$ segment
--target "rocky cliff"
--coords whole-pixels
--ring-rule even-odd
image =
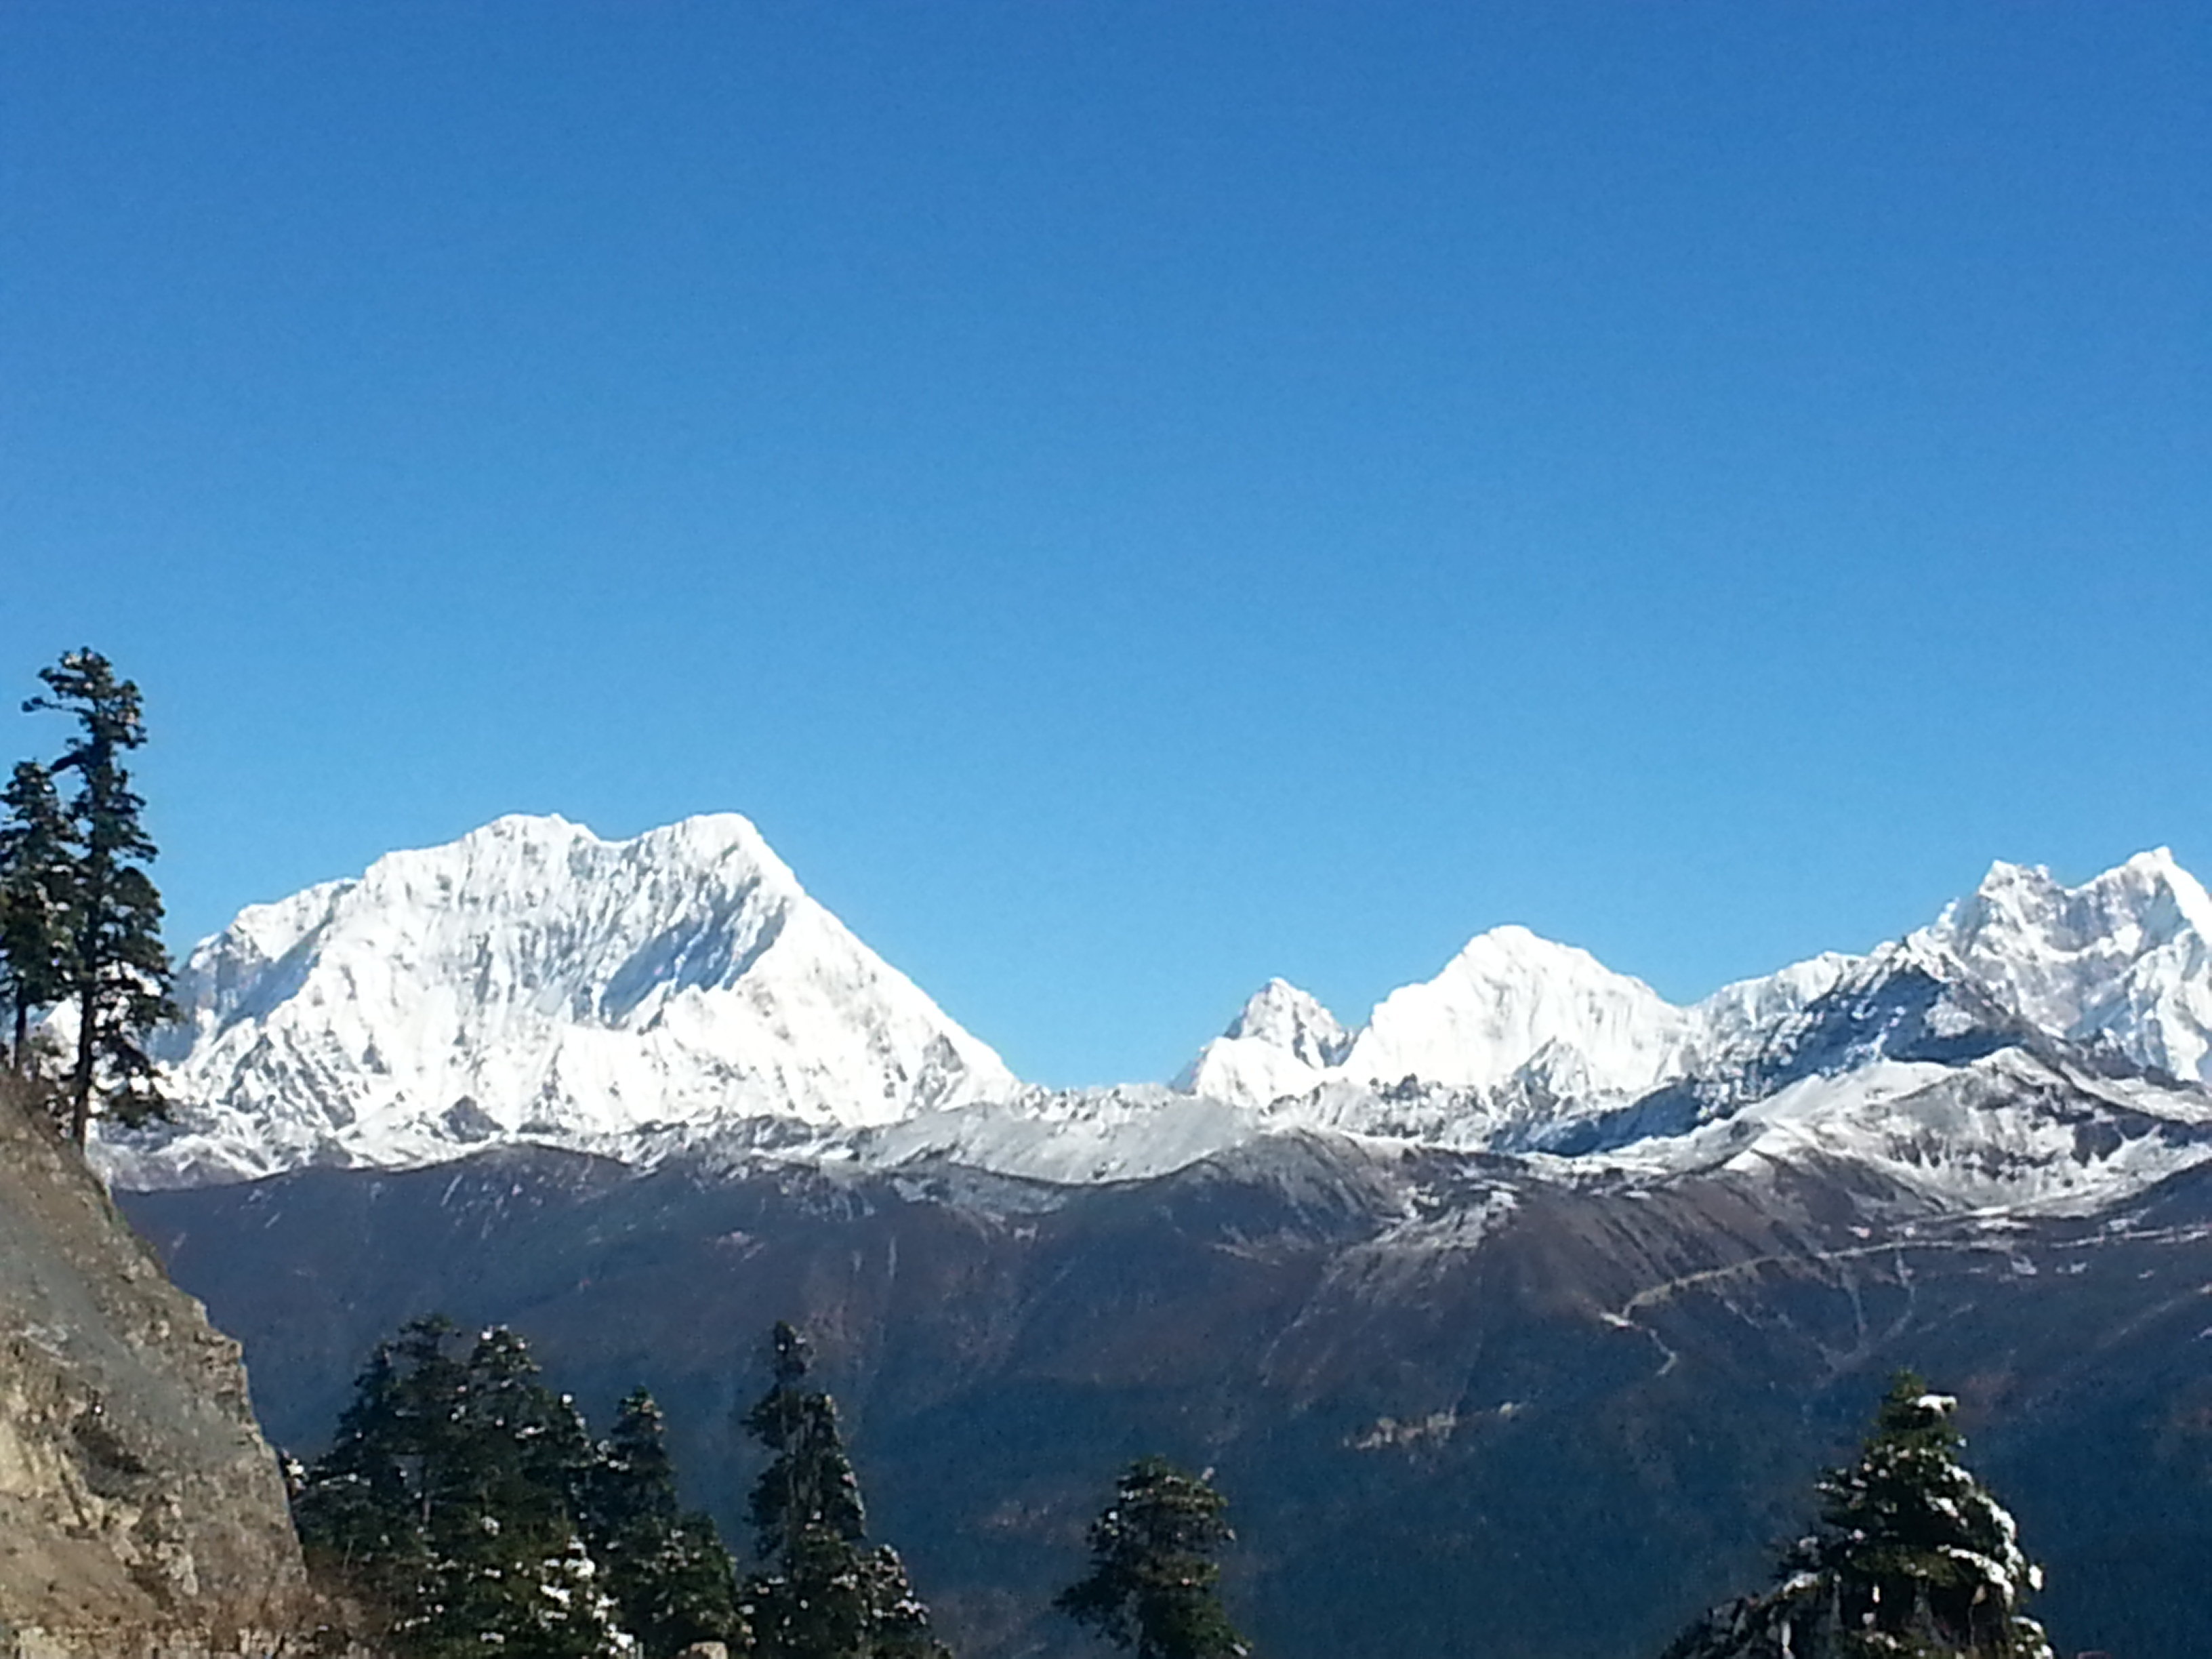
[[[198,1304],[173,1286],[73,1151],[0,1090],[0,1659],[195,1659],[273,1653],[303,1607],[304,1579],[277,1466],[255,1422],[237,1346],[210,1326]]]

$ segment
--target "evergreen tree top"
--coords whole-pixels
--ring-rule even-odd
[[[680,1509],[673,1463],[665,1445],[664,1416],[648,1392],[639,1387],[621,1402],[611,1430],[596,1449],[597,1466],[592,1489],[595,1509],[611,1531],[646,1524],[663,1525],[675,1522]]]
[[[9,823],[0,829],[0,848],[13,848],[37,839],[50,839],[58,850],[70,840],[70,829],[62,810],[51,769],[34,761],[26,760],[15,763],[0,801],[9,811]]]
[[[651,1394],[641,1386],[635,1389],[618,1404],[616,1419],[605,1443],[610,1454],[629,1462],[642,1459],[659,1461],[666,1459],[663,1441],[665,1431],[665,1418]]]
[[[902,1562],[888,1546],[865,1548],[865,1516],[858,1481],[839,1433],[835,1402],[827,1393],[805,1388],[810,1358],[804,1334],[788,1322],[777,1323],[768,1343],[772,1386],[748,1413],[744,1425],[773,1455],[752,1489],[749,1503],[762,1568],[746,1581],[744,1602],[762,1659],[950,1659],[930,1633],[927,1607],[914,1590]]]
[[[1219,1568],[1212,1556],[1234,1535],[1225,1521],[1226,1501],[1205,1474],[1194,1475],[1155,1455],[1133,1462],[1117,1480],[1114,1500],[1092,1523],[1087,1534],[1093,1559],[1090,1573],[1055,1597],[1054,1607],[1119,1646],[1134,1648],[1139,1659],[1243,1659],[1250,1647],[1231,1623],[1218,1597]]]
[[[773,1328],[769,1340],[771,1372],[777,1385],[792,1388],[805,1378],[811,1367],[811,1348],[803,1333],[787,1322],[778,1321]]]
[[[804,1336],[788,1323],[778,1322],[771,1334],[770,1358],[775,1382],[745,1416],[746,1430],[775,1455],[755,1484],[749,1505],[759,1554],[763,1559],[783,1554],[799,1533],[816,1528],[854,1543],[866,1536],[866,1521],[857,1480],[842,1443],[834,1400],[825,1392],[804,1389],[810,1354]]]
[[[26,712],[53,711],[71,716],[76,727],[47,774],[74,773],[76,787],[64,810],[65,854],[52,863],[66,948],[48,952],[36,939],[10,936],[9,951],[21,1014],[27,963],[33,981],[50,965],[59,982],[40,988],[76,1003],[77,1013],[76,1053],[65,1088],[70,1134],[82,1147],[96,1107],[127,1126],[169,1115],[146,1039],[152,1030],[179,1014],[168,995],[172,970],[160,936],[161,900],[145,868],[158,853],[141,819],[145,803],[132,789],[121,757],[146,741],[142,701],[136,684],[118,678],[107,659],[88,648],[65,654],[56,665],[40,671],[47,691],[23,702]],[[15,781],[27,801],[40,796],[38,772],[18,769]]]
[[[1856,1463],[1830,1472],[1818,1484],[1827,1536],[1819,1551],[1827,1563],[1863,1578],[1911,1580],[1932,1586],[1963,1589],[2010,1603],[2042,1583],[2041,1571],[2020,1550],[2014,1519],[1956,1458],[1965,1442],[1954,1423],[1956,1400],[1931,1391],[1917,1376],[1902,1371],[1893,1380]]]
[[[58,665],[39,671],[49,694],[30,697],[22,705],[25,712],[58,712],[75,717],[78,729],[51,768],[52,773],[75,772],[81,786],[70,810],[82,822],[82,842],[87,856],[101,860],[152,860],[157,850],[138,821],[146,802],[130,787],[130,775],[119,763],[120,753],[143,746],[147,740],[141,693],[133,681],[118,681],[107,659],[88,648],[64,654]]]
[[[57,665],[38,671],[49,692],[24,701],[23,712],[54,711],[76,714],[83,727],[82,737],[64,751],[54,770],[82,769],[92,756],[106,757],[117,750],[136,749],[146,742],[141,693],[134,682],[117,679],[109,659],[88,647],[64,653]]]
[[[573,1401],[547,1386],[525,1340],[501,1326],[466,1337],[450,1320],[434,1316],[412,1322],[371,1352],[331,1449],[300,1481],[295,1510],[311,1559],[385,1613],[386,1646],[404,1659],[455,1659],[495,1650],[540,1659],[667,1659],[696,1639],[744,1641],[730,1560],[706,1518],[674,1513],[672,1470],[611,1465],[596,1454]],[[623,1437],[658,1451],[659,1412],[642,1394],[626,1402]]]
[[[28,760],[16,763],[0,799],[7,815],[0,823],[0,979],[4,979],[19,1026],[27,1026],[32,1011],[59,1000],[68,989],[71,871],[76,836],[46,767]],[[25,1054],[12,1056],[19,1072],[26,1062]]]
[[[1693,1625],[1668,1651],[1667,1659],[2051,1659],[2051,1647],[2040,1626],[2021,1609],[2026,1595],[2042,1587],[2041,1571],[2021,1553],[2013,1517],[1957,1457],[1965,1443],[1954,1420],[1958,1403],[1909,1371],[1893,1377],[1856,1461],[1819,1479],[1820,1528],[1784,1556],[1782,1582],[1763,1595],[1745,1598]]]

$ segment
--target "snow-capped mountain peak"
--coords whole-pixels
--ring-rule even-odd
[[[1958,983],[2057,1041],[2105,1048],[2148,1068],[2195,1081],[2212,1081],[2212,896],[2162,848],[2142,854],[2075,888],[2042,869],[1998,862],[1974,893],[1949,905],[1935,923],[1867,957],[1830,952],[1723,988],[1688,1009],[1670,1005],[1641,981],[1610,970],[1587,952],[1510,925],[1478,934],[1432,979],[1401,987],[1378,1003],[1366,1025],[1326,1049],[1277,1040],[1262,1050],[1242,1040],[1246,1033],[1294,1028],[1281,992],[1262,992],[1226,1036],[1211,1044],[1178,1085],[1255,1107],[1334,1082],[1379,1087],[1401,1082],[1480,1091],[1533,1081],[1548,1096],[1630,1097],[1753,1049],[1863,969]]]
[[[1338,1018],[1314,996],[1279,978],[1274,978],[1251,997],[1224,1034],[1230,1039],[1256,1039],[1282,1048],[1312,1066],[1325,1066],[1338,1063],[1349,1038]]]
[[[493,1139],[526,1138],[587,1146],[646,1129],[767,1116],[838,1128],[893,1121],[913,1112],[1012,1093],[1018,1085],[1000,1060],[812,900],[746,818],[719,813],[611,842],[559,817],[505,817],[442,847],[389,854],[361,875],[251,908],[192,953],[177,982],[185,1022],[167,1037],[169,1087],[186,1109],[176,1130],[113,1141],[106,1155],[121,1178],[143,1182],[245,1174],[307,1162],[423,1163]]]
[[[1940,1185],[1955,1155],[2017,1187],[2034,1161],[1991,1152],[2011,1092],[2042,1091],[2059,1104],[2021,1107],[2058,1147],[2065,1123],[2100,1169],[2112,1133],[2148,1147],[2125,1161],[2125,1181],[2212,1152],[2212,897],[2162,849],[2069,888],[2043,870],[2002,864],[1929,926],[1860,957],[1826,953],[1680,1007],[1582,950],[1509,925],[1475,935],[1432,978],[1393,990],[1354,1030],[1308,992],[1278,978],[1259,989],[1171,1089],[1024,1090],[1000,1060],[817,904],[745,818],[724,813],[611,842],[559,817],[506,817],[442,847],[388,854],[357,876],[252,908],[191,954],[177,987],[187,1016],[161,1051],[183,1121],[172,1129],[108,1138],[101,1156],[119,1182],[145,1187],[234,1179],[308,1163],[422,1164],[503,1140],[543,1141],[647,1163],[684,1148],[867,1161],[932,1157],[1058,1179],[1134,1179],[1255,1137],[1294,1130],[1668,1169],[1711,1146],[1742,1150],[1727,1125],[1788,1094],[1779,1146],[1866,1146],[1868,1158],[1922,1159]],[[1880,1081],[1903,1068],[1930,1130],[1893,1126]],[[1893,1127],[1840,1140],[1804,1126],[1838,1112]],[[2117,1129],[2099,1089],[2142,1086]]]
[[[1337,1018],[1313,995],[1277,977],[1253,994],[1220,1036],[1207,1043],[1174,1085],[1185,1092],[1241,1103],[1259,1103],[1312,1088],[1329,1068],[1341,1063],[1351,1038]]]
[[[2188,1079],[2212,1081],[2212,897],[2165,848],[2145,852],[2076,887],[2066,887],[2045,869],[1998,862],[1973,894],[1947,907],[1936,923],[1911,936],[1909,943],[1942,953],[2024,1018],[2063,1040],[2114,1047],[2145,1065]]]
[[[1385,1083],[1410,1076],[1452,1086],[1486,1088],[1500,1085],[1549,1046],[1574,1052],[1589,1086],[1607,1092],[1649,1088],[1666,1073],[1690,1034],[1687,1018],[1641,981],[1611,971],[1584,950],[1542,939],[1524,927],[1508,924],[1477,935],[1431,980],[1401,988],[1382,1000],[1352,1046],[1344,1065],[1351,1074]]]
[[[1609,1097],[1646,1089],[1670,1073],[1693,1030],[1692,1019],[1639,981],[1607,969],[1587,951],[1543,939],[1524,927],[1507,924],[1474,936],[1434,978],[1395,990],[1375,1008],[1366,1026],[1351,1033],[1312,996],[1278,979],[1254,996],[1221,1037],[1209,1042],[1177,1083],[1184,1090],[1256,1108],[1338,1081],[1369,1087],[1393,1085],[1406,1079],[1450,1089],[1494,1090],[1526,1073],[1550,1090],[1565,1085]]]

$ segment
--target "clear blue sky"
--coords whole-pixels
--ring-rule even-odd
[[[2081,877],[2155,842],[2212,871],[2212,9],[2189,3],[1172,0],[266,3],[15,0],[0,10],[0,676],[21,690],[64,647],[96,644],[143,684],[157,738],[143,764],[179,945],[258,901],[513,811],[559,811],[617,835],[707,809],[748,812],[819,896],[1028,1076],[1067,1083],[1168,1074],[1271,973],[1306,983],[1349,1017],[1501,921],[1577,943],[1680,999],[1826,946],[1858,948],[1920,922],[2000,855]],[[18,755],[54,735],[11,714]]]

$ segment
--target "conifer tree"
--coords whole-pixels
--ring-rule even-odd
[[[76,789],[65,806],[72,836],[67,911],[70,926],[64,990],[77,1015],[76,1050],[67,1086],[70,1133],[83,1146],[96,1106],[128,1126],[168,1115],[143,1038],[156,1026],[177,1016],[168,995],[171,968],[160,936],[161,902],[146,868],[157,854],[140,820],[145,802],[132,790],[124,757],[146,742],[140,693],[133,682],[118,680],[107,659],[89,649],[65,653],[57,665],[40,671],[49,691],[24,702],[25,712],[53,711],[75,716],[80,729],[50,771],[75,774]]]
[[[2042,1571],[2022,1554],[2013,1517],[1957,1459],[1965,1441],[1953,1422],[1956,1400],[1931,1391],[1909,1370],[1896,1376],[1856,1464],[1828,1473],[1819,1484],[1824,1534],[1813,1552],[1821,1569],[1835,1577],[1841,1621],[1866,1633],[1861,1644],[1869,1654],[1960,1654],[1978,1659],[2040,1659],[2050,1649],[2041,1627],[2018,1610],[2025,1595],[2041,1587]]]
[[[1224,1519],[1226,1500],[1201,1476],[1191,1475],[1158,1456],[1133,1462],[1118,1480],[1114,1500],[1091,1525],[1091,1571],[1054,1598],[1055,1607],[1142,1659],[1243,1659],[1250,1646],[1232,1626],[1219,1600],[1217,1550],[1234,1537]]]
[[[356,1382],[354,1398],[342,1415],[331,1449],[300,1477],[294,1499],[295,1517],[310,1565],[322,1577],[362,1597],[392,1624],[399,1624],[428,1595],[428,1547],[423,1525],[421,1474],[433,1458],[428,1446],[436,1425],[449,1420],[462,1392],[459,1366],[445,1352],[451,1322],[434,1316],[410,1323],[396,1339],[379,1344]]]
[[[546,1388],[522,1338],[496,1326],[481,1334],[465,1361],[465,1387],[454,1428],[454,1455],[442,1468],[444,1489],[428,1539],[438,1574],[439,1604],[428,1626],[434,1655],[482,1653],[493,1636],[500,1650],[536,1659],[598,1659],[632,1645],[617,1641],[614,1610],[570,1507],[570,1493],[580,1480],[590,1457],[589,1437],[572,1401]]]
[[[620,1627],[569,1504],[591,1456],[587,1435],[571,1402],[545,1388],[522,1340],[501,1327],[483,1332],[464,1358],[454,1355],[455,1328],[438,1316],[414,1322],[371,1358],[331,1449],[306,1474],[295,1510],[311,1562],[374,1603],[382,1613],[387,1644],[408,1659],[451,1659],[495,1650],[522,1659],[597,1659],[635,1652],[635,1644]]]
[[[623,1401],[610,1435],[599,1443],[580,1494],[580,1520],[624,1628],[636,1637],[647,1659],[667,1659],[696,1641],[721,1641],[735,1650],[752,1645],[738,1607],[734,1564],[708,1516],[681,1510],[661,1413],[649,1394],[641,1388]]]
[[[2027,1594],[2041,1587],[2042,1574],[2021,1551],[2013,1517],[1957,1459],[1964,1441],[1952,1420],[1956,1403],[1908,1371],[1895,1376],[1856,1463],[1820,1477],[1820,1528],[1784,1553],[1782,1581],[1772,1591],[1719,1608],[1686,1631],[1667,1651],[1666,1659],[2051,1659],[2051,1648],[2041,1626],[2021,1610]]]
[[[855,1474],[842,1444],[831,1396],[803,1386],[810,1366],[807,1345],[794,1327],[779,1322],[770,1336],[772,1386],[745,1418],[747,1430],[773,1454],[750,1494],[750,1512],[763,1568],[746,1581],[744,1606],[759,1650],[769,1659],[950,1659],[946,1650],[931,1635],[927,1607],[915,1593],[899,1555],[887,1545],[866,1547],[865,1513]]]
[[[4,990],[13,1024],[8,1058],[18,1078],[30,1072],[30,1022],[39,1012],[59,1001],[68,992],[69,901],[71,876],[71,830],[48,769],[34,761],[17,763],[0,802],[7,812],[0,825],[0,988]]]

